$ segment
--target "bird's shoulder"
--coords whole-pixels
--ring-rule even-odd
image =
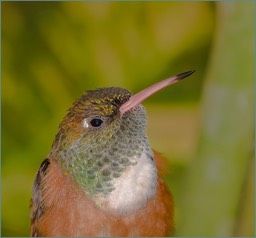
[[[62,214],[73,214],[73,207],[76,207],[76,201],[80,202],[86,200],[83,191],[80,191],[78,186],[72,179],[70,175],[63,170],[62,166],[58,163],[58,158],[50,156],[49,158],[43,161],[38,171],[34,181],[33,189],[33,193],[31,201],[31,211],[30,215],[31,227],[31,236],[52,236],[53,232],[54,231],[58,230],[58,227],[53,227],[52,224],[56,225],[57,220],[61,217],[67,218]],[[59,230],[64,229],[62,222]]]
[[[31,211],[30,215],[31,227],[31,235],[33,236],[37,236],[36,225],[36,224],[38,220],[42,215],[45,212],[46,208],[45,203],[43,197],[44,189],[44,185],[43,181],[49,169],[50,161],[47,157],[41,164],[34,181],[33,188],[31,203]]]

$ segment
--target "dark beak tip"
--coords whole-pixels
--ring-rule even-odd
[[[197,70],[192,70],[185,72],[177,75],[178,80],[181,80],[189,76],[195,72]]]

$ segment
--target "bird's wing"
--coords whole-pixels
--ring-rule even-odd
[[[43,179],[47,173],[50,162],[48,158],[42,162],[40,167],[35,178],[33,186],[33,193],[31,201],[31,211],[30,215],[31,227],[31,236],[40,236],[40,234],[37,234],[37,225],[38,220],[42,215],[45,211],[46,208],[45,205],[43,197],[44,187]]]

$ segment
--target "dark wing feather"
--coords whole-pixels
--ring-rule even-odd
[[[44,177],[47,173],[48,168],[50,164],[50,162],[48,158],[42,162],[40,167],[35,178],[33,186],[33,193],[31,201],[31,211],[30,215],[31,227],[31,236],[41,236],[38,233],[36,223],[37,225],[38,220],[42,215],[45,211],[46,208],[44,202],[43,197],[43,193],[44,189],[43,186],[43,182],[42,182]]]

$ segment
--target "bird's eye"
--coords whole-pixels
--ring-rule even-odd
[[[103,121],[103,120],[99,118],[95,118],[90,121],[91,126],[96,127],[100,127],[102,125]]]

